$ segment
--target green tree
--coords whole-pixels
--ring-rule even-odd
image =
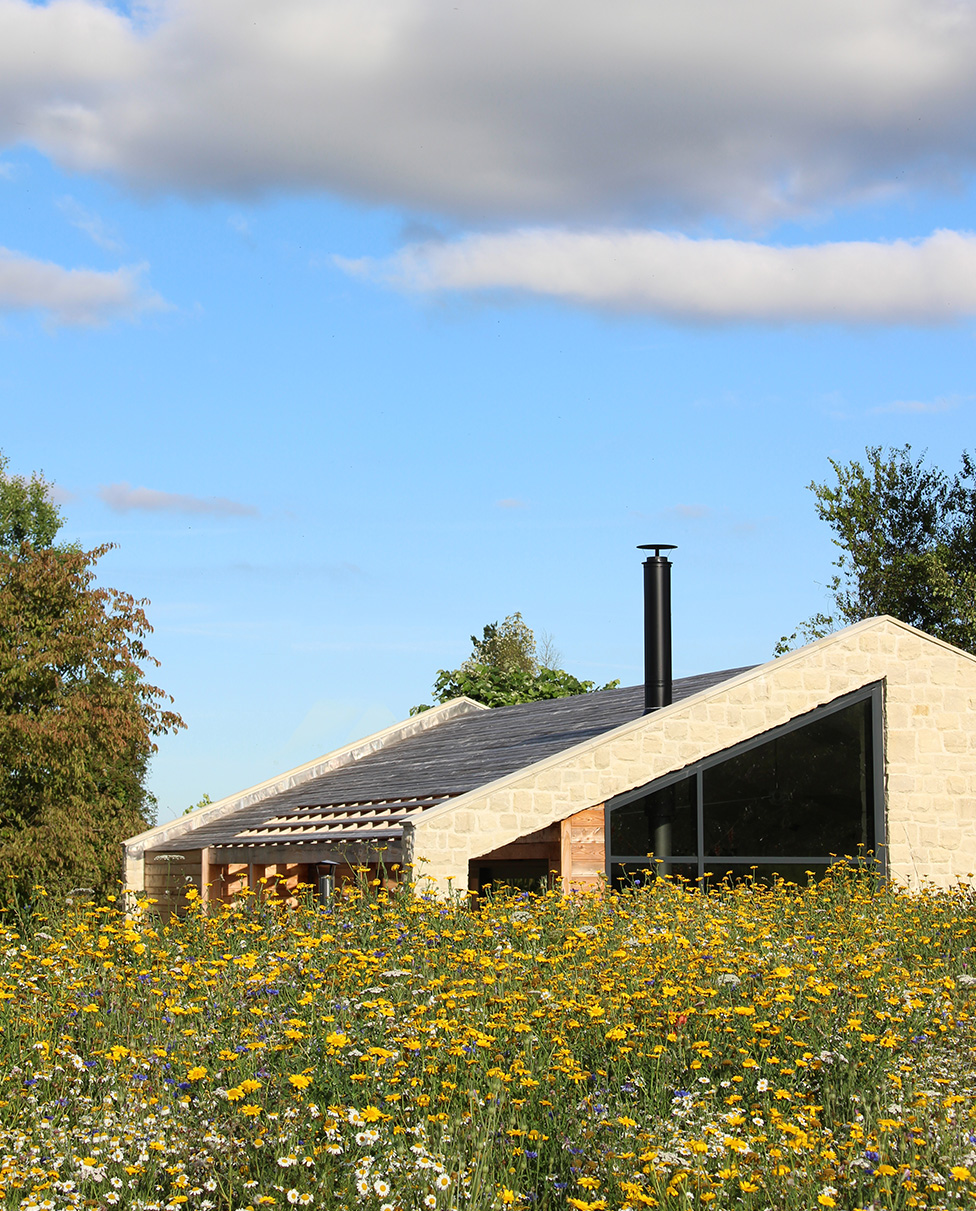
[[[836,482],[810,483],[819,517],[830,525],[840,554],[827,587],[833,598],[832,612],[816,614],[777,644],[777,654],[873,615],[888,614],[966,650],[976,652],[976,468],[967,453],[962,454],[960,471],[954,475],[925,465],[907,445],[901,448],[868,447],[865,466],[855,460],[845,465],[830,459]]]
[[[150,825],[155,804],[144,783],[156,736],[184,726],[179,716],[165,707],[166,695],[146,680],[142,666],[155,663],[143,643],[151,629],[143,609],[146,602],[96,583],[96,563],[110,548],[107,544],[90,551],[53,543],[60,521],[54,505],[31,486],[44,481],[7,476],[5,461],[0,472],[0,516],[9,527],[0,543],[0,903],[29,896],[35,882],[51,889],[81,882],[102,892],[120,877],[120,841]]]
[[[62,524],[60,509],[50,498],[50,486],[41,475],[33,474],[29,479],[7,473],[8,460],[0,451],[0,551],[14,551],[25,541],[36,547],[50,547]]]
[[[538,666],[534,633],[524,622],[519,612],[505,618],[502,624],[494,623],[485,625],[481,639],[471,635],[473,650],[468,663],[481,664],[502,671],[519,670],[528,674],[536,673]]]
[[[439,669],[433,688],[435,702],[442,703],[463,695],[491,707],[572,696],[600,689],[612,689],[619,685],[619,679],[598,688],[594,682],[581,680],[563,670],[547,666],[557,657],[551,639],[545,638],[542,653],[538,653],[534,633],[524,622],[519,612],[507,617],[504,622],[487,624],[480,639],[472,635],[472,654],[459,668],[451,670]],[[411,708],[412,716],[430,708],[427,703]]]
[[[185,809],[182,814],[184,816],[188,815],[206,806],[210,805],[213,801],[208,793],[204,793],[201,799],[196,803],[191,805]]]

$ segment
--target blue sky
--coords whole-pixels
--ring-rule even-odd
[[[0,0],[0,446],[20,474],[42,469],[63,498],[68,538],[118,545],[101,563],[104,582],[149,598],[157,681],[172,695],[189,729],[162,742],[151,773],[163,820],[208,793],[226,795],[399,718],[428,695],[436,670],[465,658],[471,632],[514,611],[553,638],[569,671],[594,680],[641,680],[640,541],[675,542],[675,665],[678,676],[766,659],[779,636],[824,605],[833,547],[805,486],[871,444],[912,446],[949,468],[972,443],[976,239],[972,224],[976,14],[969,3],[663,3],[457,5],[426,0],[158,1],[135,11],[85,0]]]

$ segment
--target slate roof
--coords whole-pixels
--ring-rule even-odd
[[[404,819],[526,767],[639,717],[643,710],[643,685],[474,712],[444,722],[426,731],[388,745],[350,765],[309,780],[159,845],[166,851],[207,847],[362,841],[398,838]],[[674,680],[674,702],[712,687],[747,670],[738,668]]]

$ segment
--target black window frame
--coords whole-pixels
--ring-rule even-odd
[[[672,855],[666,860],[674,865],[684,867],[697,862],[697,878],[702,880],[709,866],[743,867],[771,865],[801,868],[838,861],[843,855],[810,855],[785,857],[766,855],[727,855],[717,858],[705,855],[703,776],[706,770],[863,701],[870,702],[874,852],[874,868],[883,878],[887,875],[885,756],[884,696],[885,682],[881,680],[844,695],[745,741],[717,752],[608,800],[605,806],[605,851],[606,873],[609,880],[614,866],[645,863],[649,870],[648,855],[620,855],[612,853],[612,811],[649,794],[694,777],[697,820],[697,855]]]

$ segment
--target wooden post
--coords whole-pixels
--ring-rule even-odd
[[[564,894],[569,893],[572,886],[573,865],[572,844],[572,826],[570,817],[560,821],[560,865],[561,887]]]
[[[210,857],[209,848],[204,847],[201,851],[201,885],[200,892],[202,905],[206,906],[209,896],[210,868]]]
[[[560,827],[562,880],[564,891],[575,891],[591,889],[599,886],[605,869],[606,847],[604,816],[604,805],[600,804],[577,812],[562,821]]]

